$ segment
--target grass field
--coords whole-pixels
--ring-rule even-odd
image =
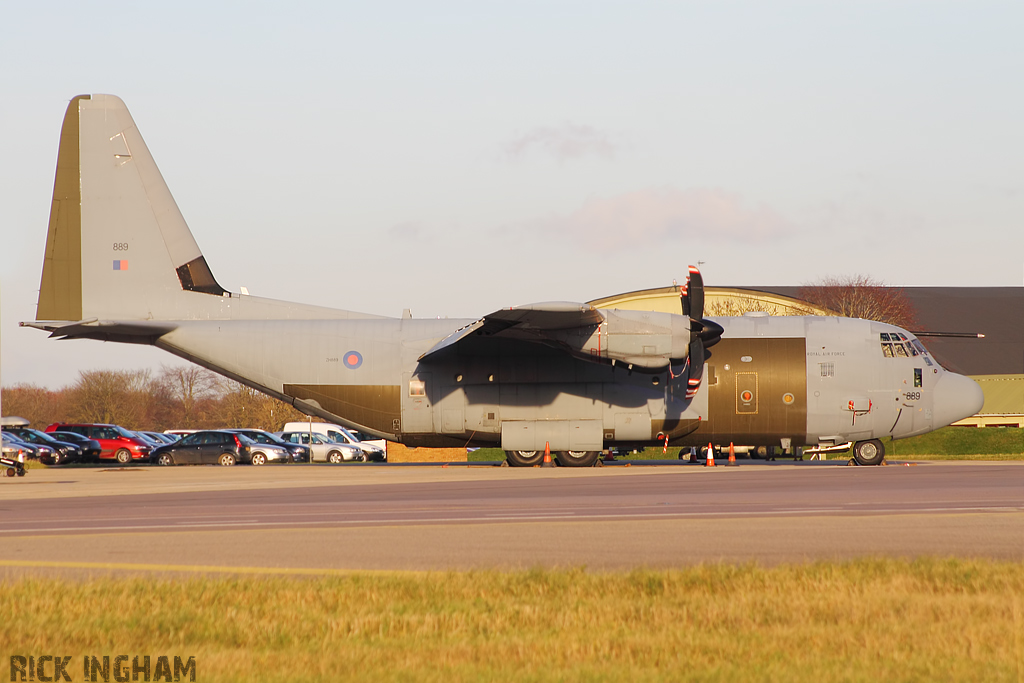
[[[220,578],[177,580],[109,578],[74,581],[23,579],[5,581],[0,592],[0,656],[39,654],[73,655],[72,680],[81,680],[81,655],[176,655],[196,657],[197,681],[447,681],[452,680],[609,681],[697,680],[702,681],[1019,681],[1024,679],[1024,564],[950,560],[864,560],[845,564],[823,563],[772,568],[720,565],[681,570],[590,573],[583,570],[401,574],[360,573],[319,579]]]

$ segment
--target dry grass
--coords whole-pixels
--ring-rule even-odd
[[[405,574],[356,573],[341,578],[151,580],[144,578],[107,578],[78,582],[32,579],[9,581],[0,589],[0,654],[73,653],[76,673],[83,654],[195,655],[199,681],[472,680],[571,680],[828,681],[969,680],[1018,681],[1024,679],[1024,564],[951,560],[865,560],[843,564],[823,563],[767,569],[754,566],[715,565],[684,570],[589,573],[582,570]]]

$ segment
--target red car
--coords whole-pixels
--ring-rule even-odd
[[[56,423],[48,426],[44,431],[49,432],[59,431],[76,433],[99,442],[101,447],[100,460],[108,460],[113,459],[120,463],[125,464],[137,460],[147,460],[151,451],[151,446],[137,436],[118,426],[107,424],[70,424]]]

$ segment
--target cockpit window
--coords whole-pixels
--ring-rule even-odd
[[[884,357],[891,358],[905,358],[921,356],[925,356],[926,362],[928,362],[926,349],[918,340],[903,333],[891,332],[892,333],[879,332],[880,343]]]

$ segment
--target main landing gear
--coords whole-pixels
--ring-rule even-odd
[[[566,467],[593,467],[600,456],[600,451],[566,451],[552,453],[553,458],[557,459],[559,465]],[[544,457],[544,451],[505,451],[506,459],[509,466],[516,467],[529,467],[541,465]]]

